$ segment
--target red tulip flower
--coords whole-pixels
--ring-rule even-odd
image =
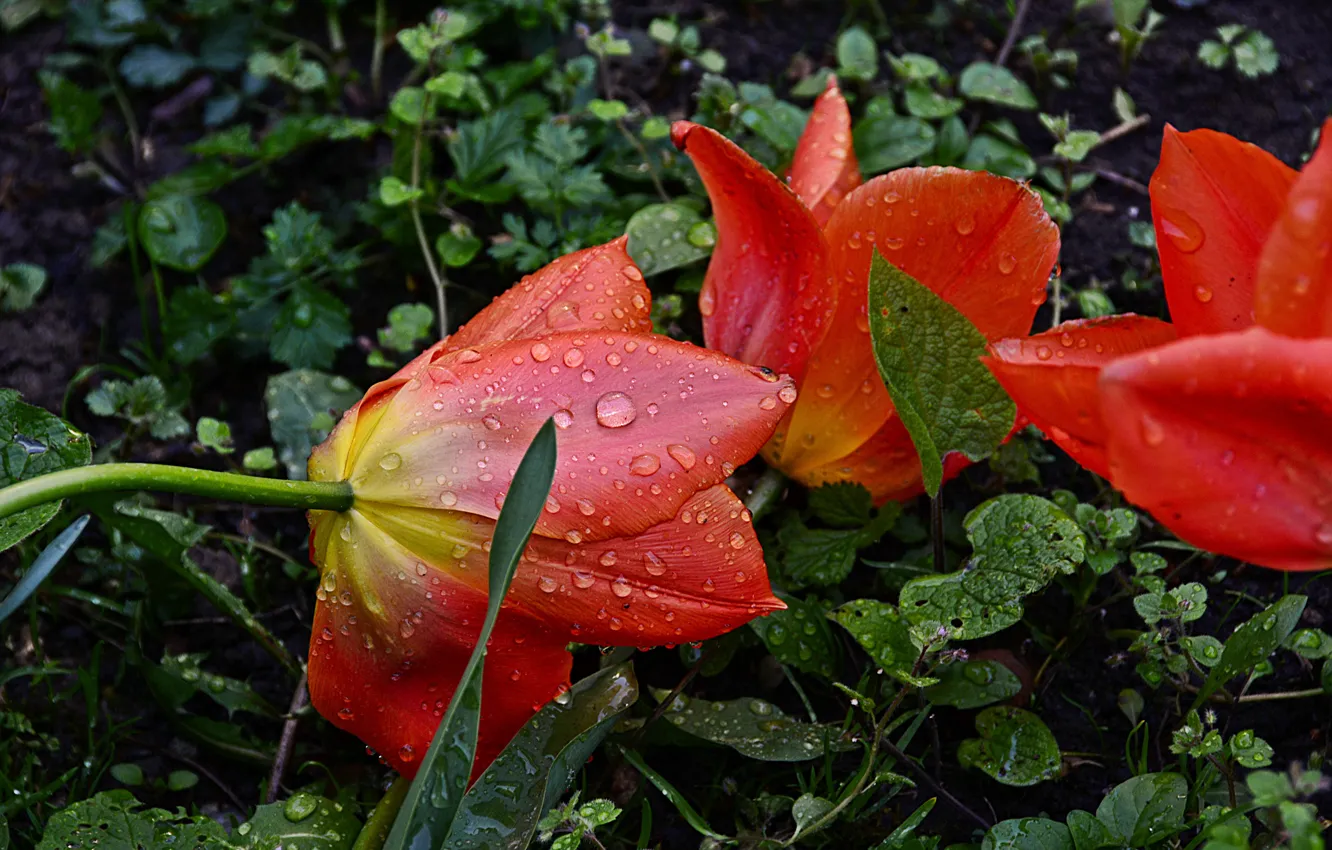
[[[1260,148],[1207,129],[1180,134],[1168,125],[1150,191],[1166,297],[1174,324],[1132,315],[1066,323],[1035,337],[995,342],[988,365],[1028,417],[1084,466],[1105,477],[1182,538],[1202,548],[1282,570],[1315,570],[1332,566],[1332,228],[1332,124],[1325,124],[1320,148],[1301,173],[1294,171]]]
[[[791,381],[719,354],[650,333],[650,296],[621,239],[559,259],[508,290],[453,336],[427,350],[355,405],[310,459],[310,479],[352,483],[356,504],[347,512],[311,511],[311,557],[322,573],[308,664],[312,703],[332,723],[357,735],[404,775],[413,775],[448,705],[478,636],[487,604],[488,553],[497,518],[518,463],[540,426],[553,416],[559,443],[555,482],[519,567],[489,645],[483,684],[483,712],[475,771],[479,773],[538,709],[569,686],[571,642],[644,647],[710,638],[784,605],[773,596],[748,511],[722,481],[757,452],[796,395]]]
[[[719,235],[699,300],[707,345],[744,361],[791,375],[803,389],[763,453],[771,464],[809,486],[849,480],[865,485],[879,502],[911,496],[921,491],[921,462],[878,373],[868,329],[868,274],[874,250],[956,307],[990,340],[1028,333],[1058,253],[1059,237],[1038,196],[1021,183],[985,173],[935,167],[899,169],[861,184],[851,139],[849,110],[834,80],[814,106],[791,166],[789,186],[715,131],[686,121],[674,124],[671,138],[693,161],[711,198]],[[957,470],[967,461],[951,454],[945,469]]]

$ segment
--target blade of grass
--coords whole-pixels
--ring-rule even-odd
[[[22,606],[23,604],[56,567],[81,535],[90,520],[90,516],[85,514],[74,521],[41,552],[0,605],[0,622],[2,622]]]
[[[518,563],[543,508],[553,482],[557,448],[553,420],[549,420],[541,427],[520,463],[498,519],[489,558],[489,597],[487,613],[469,662],[384,845],[387,850],[421,850],[443,846],[466,791],[475,752],[481,712],[481,685],[485,649]]]

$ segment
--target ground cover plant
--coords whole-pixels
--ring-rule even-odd
[[[1332,725],[1332,451],[1332,124],[1332,9],[1306,0],[925,0],[903,3],[509,1],[453,4],[112,0],[0,0],[0,659],[0,848],[761,847],[1322,848],[1332,804],[1325,764]]]

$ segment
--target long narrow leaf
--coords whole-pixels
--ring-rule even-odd
[[[40,553],[9,594],[0,604],[0,623],[19,609],[43,581],[48,577],[81,535],[90,520],[90,516],[85,514],[77,519]]]
[[[667,798],[689,825],[702,835],[715,840],[725,842],[733,840],[713,830],[704,818],[692,806],[680,791],[661,775],[647,765],[639,754],[621,746],[619,750],[623,757],[641,773]]]
[[[520,463],[498,519],[489,557],[489,592],[488,609],[476,645],[456,691],[427,752],[385,844],[385,850],[432,850],[443,847],[465,794],[475,752],[481,713],[481,688],[485,648],[498,617],[500,607],[553,483],[557,448],[553,422],[549,420],[541,427]]]

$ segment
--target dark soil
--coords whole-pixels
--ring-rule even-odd
[[[1127,72],[1106,37],[1107,27],[1086,16],[1073,19],[1068,2],[1034,1],[1023,33],[1045,32],[1052,47],[1074,47],[1081,59],[1073,87],[1053,95],[1053,110],[1067,111],[1078,128],[1106,129],[1116,124],[1111,92],[1121,86],[1151,123],[1094,153],[1094,164],[1145,186],[1155,165],[1162,126],[1210,127],[1253,141],[1293,165],[1309,149],[1310,132],[1332,110],[1332,8],[1325,0],[1215,0],[1191,11],[1157,3],[1169,18]],[[70,173],[74,162],[51,143],[35,71],[62,42],[58,26],[33,27],[8,37],[0,53],[0,263],[39,263],[50,273],[48,289],[34,309],[0,318],[0,385],[18,389],[32,403],[57,411],[80,368],[119,360],[119,350],[138,333],[138,302],[130,270],[123,265],[94,273],[86,267],[93,230],[102,222],[118,198],[107,189]],[[1170,693],[1149,694],[1123,654],[1125,643],[1104,636],[1113,629],[1139,626],[1127,599],[1080,623],[1066,595],[1054,590],[1031,603],[1028,620],[1070,639],[1053,654],[1021,626],[997,637],[1032,672],[1045,666],[1032,700],[1070,758],[1066,777],[1034,789],[1011,789],[958,767],[952,755],[960,740],[973,734],[968,714],[940,709],[936,726],[943,752],[936,779],[970,808],[988,819],[1094,809],[1105,790],[1130,775],[1120,748],[1130,724],[1116,705],[1122,688],[1137,688],[1149,698],[1143,718],[1149,724],[1153,769],[1170,767],[1169,732],[1180,708]],[[842,22],[841,5],[810,1],[613,3],[616,23],[629,30],[644,29],[653,17],[678,13],[681,21],[701,21],[702,42],[728,57],[727,76],[787,88],[796,54],[833,65],[833,41]],[[1066,285],[1116,281],[1129,264],[1144,266],[1143,252],[1128,243],[1127,223],[1150,218],[1147,195],[1102,179],[1084,196],[1075,219],[1064,231],[1061,261]],[[258,230],[277,206],[299,196],[315,209],[365,194],[337,157],[308,156],[281,176],[248,179],[219,193],[234,235],[228,242],[232,272],[262,248]],[[931,3],[882,3],[891,10],[893,52],[925,51],[956,70],[977,59],[992,59],[1008,25],[999,0],[972,5],[981,7],[938,31],[921,24]],[[1327,749],[1331,720],[1326,699],[1263,703],[1234,713],[1219,705],[1223,723],[1231,732],[1252,726],[1277,749],[1277,765]],[[1250,600],[1232,608],[1229,593],[1268,600],[1284,591],[1310,595],[1305,625],[1326,627],[1332,617],[1332,585],[1254,568],[1234,569],[1224,586],[1213,586],[1213,616],[1226,623],[1205,622],[1221,635],[1258,609]],[[200,376],[194,415],[225,415],[243,442],[263,443],[262,376],[219,365]],[[1275,75],[1256,81],[1205,69],[1195,59],[1198,43],[1232,22],[1261,27],[1281,52],[1281,66]],[[281,674],[251,648],[239,648],[234,628],[226,625],[185,625],[168,638],[191,652],[213,647],[220,672],[252,679],[275,704],[285,707],[291,690]],[[662,64],[622,69],[615,84],[659,113],[684,118],[691,110],[697,75],[675,76]],[[800,704],[790,688],[761,667],[758,651],[744,651],[720,678],[694,683],[698,695],[713,698],[753,694],[756,682],[767,681],[771,697],[800,714]],[[722,781],[738,758],[700,777],[688,751],[660,750],[652,764],[683,788],[716,791],[706,814],[729,829],[732,806]],[[203,517],[226,532],[254,532],[290,552],[298,552],[304,531],[290,514],[228,511]],[[273,600],[269,623],[295,651],[308,639],[308,600]],[[658,651],[642,658],[640,674],[651,685],[672,688],[682,671],[672,652]],[[343,750],[348,740],[326,726],[305,728],[298,762]],[[697,837],[654,795],[658,833],[667,847],[697,846]],[[970,840],[971,825],[941,799],[925,829],[951,840]],[[1309,667],[1290,661],[1259,683],[1257,690],[1306,689],[1316,682]],[[1163,315],[1160,292],[1107,287],[1119,308]],[[221,780],[252,806],[258,794],[253,768],[217,768]],[[604,795],[624,790],[625,774],[608,764],[594,762],[589,773],[590,789]],[[925,784],[893,801],[871,834],[933,794]],[[153,716],[139,722],[150,752],[166,747],[167,724]],[[178,148],[204,132],[188,118],[171,128],[168,147]],[[383,310],[360,311],[356,332],[372,336]],[[195,800],[225,810],[235,806],[202,784]],[[234,581],[236,564],[222,554],[205,566]],[[814,695],[824,719],[840,718],[833,694]],[[1176,577],[1204,582],[1211,570],[1195,563]],[[1045,136],[1032,118],[1018,122],[1028,142]],[[1089,491],[1091,480],[1062,465],[1057,473]],[[88,634],[66,634],[73,656]],[[347,357],[345,373],[356,376],[356,352]],[[74,404],[76,424],[94,426]],[[387,150],[359,150],[373,159]]]

